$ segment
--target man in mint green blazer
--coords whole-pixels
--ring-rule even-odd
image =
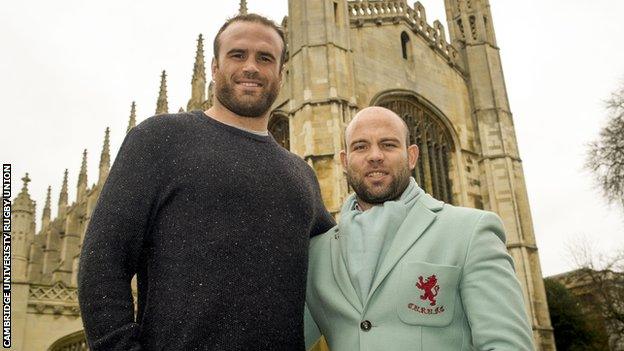
[[[342,208],[339,225],[322,235],[313,238],[310,244],[307,295],[306,341],[309,345],[324,334],[331,351],[391,351],[524,350],[534,350],[531,328],[528,322],[521,288],[514,272],[513,261],[505,248],[505,236],[501,221],[494,213],[452,206],[436,200],[422,190],[410,175],[416,164],[418,153],[417,145],[408,145],[409,131],[403,120],[390,110],[380,107],[370,107],[358,112],[345,131],[346,149],[340,154],[348,182],[355,193],[348,197]]]

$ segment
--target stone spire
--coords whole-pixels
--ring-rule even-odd
[[[129,131],[136,126],[136,105],[134,100],[131,105],[131,109],[128,126],[126,132],[130,132]]]
[[[99,171],[98,185],[103,185],[104,181],[105,181],[109,171],[110,165],[110,131],[108,126],[105,131],[105,135],[102,149],[100,158]]]
[[[213,106],[213,101],[214,95],[213,97],[214,91],[214,81],[212,81],[209,83],[208,90],[208,97],[207,101],[203,104],[203,109],[206,110]]]
[[[66,213],[66,209],[68,204],[68,171],[69,170],[65,169],[63,181],[59,197],[58,206],[57,212],[58,212],[57,216],[59,217],[63,217]]]
[[[163,114],[168,113],[167,91],[166,88],[166,72],[167,71],[163,70],[161,76],[160,90],[157,102],[156,114]]]
[[[41,230],[45,229],[48,225],[50,221],[51,215],[51,186],[48,186],[46,199],[42,215],[42,223]]]
[[[77,202],[79,202],[84,198],[86,194],[88,181],[87,180],[87,152],[86,148],[83,152],[83,156],[82,161],[81,168],[78,179],[77,190]]]
[[[203,37],[200,33],[197,42],[197,47],[192,80],[191,84],[192,86],[191,98],[187,105],[187,111],[193,111],[191,110],[201,109],[203,104],[206,99],[206,76],[204,55],[203,42]]]
[[[247,6],[247,2],[246,0],[242,0],[240,1],[239,10],[239,14],[244,15],[246,15],[248,12]]]

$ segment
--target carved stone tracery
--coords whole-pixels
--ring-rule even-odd
[[[410,143],[419,146],[419,159],[413,174],[418,184],[427,192],[436,198],[448,203],[453,203],[452,183],[450,177],[450,164],[451,154],[454,149],[452,141],[447,128],[431,110],[413,99],[407,98],[395,98],[383,101],[377,104],[393,111],[403,118],[410,129]]]

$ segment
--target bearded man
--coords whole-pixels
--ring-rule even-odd
[[[215,37],[212,75],[214,82],[214,105],[209,110],[151,117],[129,132],[119,152],[89,223],[80,257],[79,298],[87,339],[91,350],[304,350],[303,317],[309,237],[327,231],[335,224],[322,203],[318,182],[313,171],[304,160],[282,148],[267,131],[270,109],[279,91],[286,48],[283,33],[272,21],[254,14],[236,16],[226,22]],[[135,318],[130,280],[137,274],[138,308]]]
[[[528,322],[521,287],[514,273],[513,262],[506,250],[502,223],[494,213],[444,204],[424,192],[410,175],[417,162],[418,146],[409,144],[409,131],[404,121],[392,111],[381,107],[368,107],[359,112],[345,130],[346,148],[340,155],[348,182],[355,192],[347,198],[342,208],[338,226],[311,241],[306,301],[310,313],[306,322],[306,338],[309,345],[318,338],[319,332],[324,335],[332,351],[382,350],[386,351],[435,350],[533,350],[531,327]]]

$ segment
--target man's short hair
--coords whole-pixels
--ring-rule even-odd
[[[400,116],[399,115],[399,119],[400,119],[405,130],[405,137],[406,147],[410,147],[411,132],[409,127],[405,119]],[[345,129],[344,137],[346,148],[348,149],[349,146],[347,140],[347,134]]]
[[[213,43],[213,54],[215,59],[218,63],[219,47],[220,49],[219,37],[224,30],[231,24],[235,22],[246,22],[259,23],[269,27],[275,30],[281,38],[283,45],[280,60],[280,67],[284,66],[286,55],[286,44],[285,35],[283,29],[273,21],[266,17],[252,13],[247,14],[240,14],[231,18],[227,19],[225,23],[221,27],[215,36]]]

